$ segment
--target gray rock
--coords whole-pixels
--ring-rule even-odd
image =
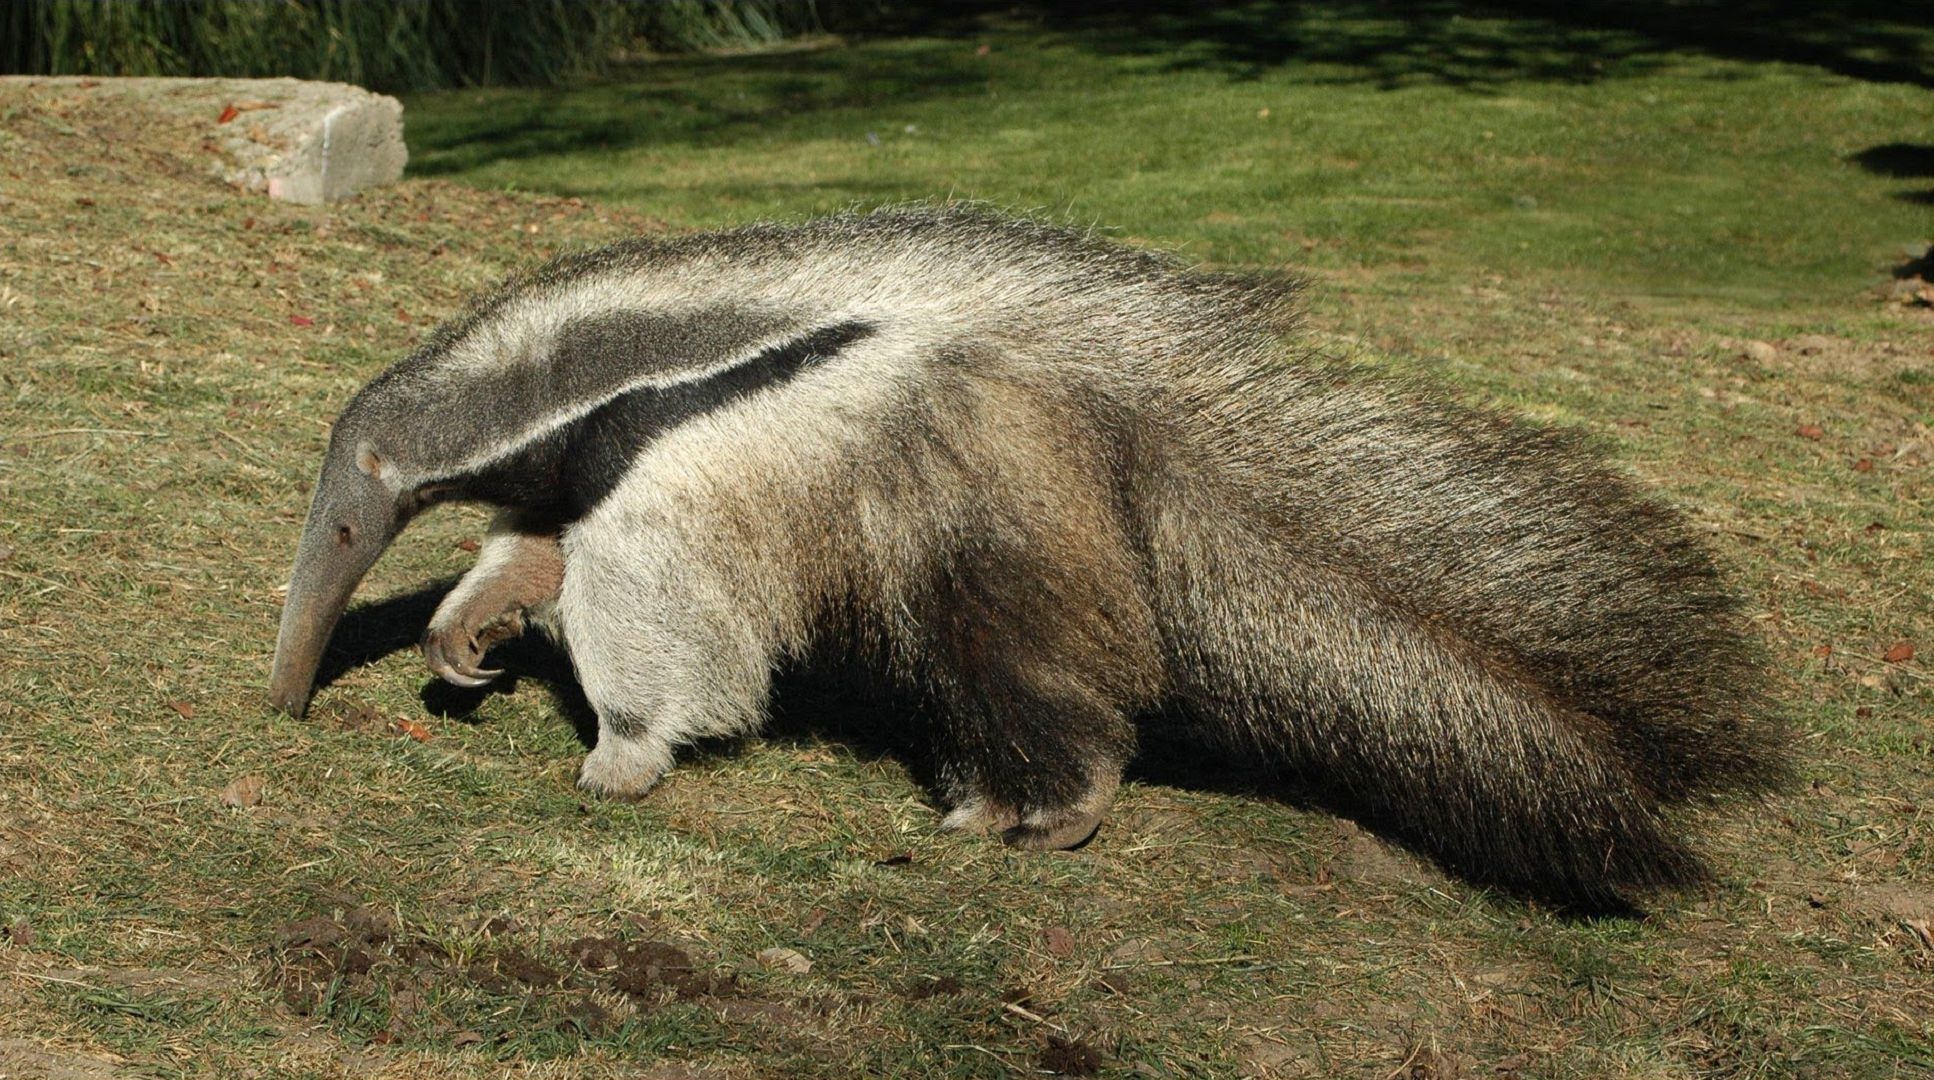
[[[215,152],[214,171],[229,183],[285,201],[310,205],[341,199],[400,178],[407,159],[400,102],[347,84],[281,79],[202,79],[15,76],[0,78],[0,95],[12,84],[101,95],[123,95],[141,99],[143,104],[188,121],[202,133],[204,145]]]

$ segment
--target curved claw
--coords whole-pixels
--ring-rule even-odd
[[[474,689],[488,685],[503,673],[502,669],[480,669],[477,664],[486,649],[473,641],[464,643],[462,650],[465,655],[458,659],[453,659],[442,635],[433,632],[425,636],[422,647],[426,661],[431,670],[446,682],[459,687]]]

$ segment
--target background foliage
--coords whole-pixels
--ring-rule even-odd
[[[145,4],[126,0],[13,0],[0,11],[0,72],[67,75],[285,76],[350,82],[380,90],[489,85],[554,85],[604,71],[616,58],[641,50],[672,52],[767,45],[820,27],[815,0],[527,0],[517,3],[479,3],[474,0],[408,0],[398,3],[367,3],[356,0],[190,0]]]

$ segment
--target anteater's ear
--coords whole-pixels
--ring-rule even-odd
[[[385,463],[384,459],[370,442],[363,442],[358,447],[355,460],[357,468],[369,476],[380,479],[383,467]]]

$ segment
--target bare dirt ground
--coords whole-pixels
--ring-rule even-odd
[[[852,701],[789,708],[771,737],[696,755],[642,804],[597,804],[574,792],[576,704],[553,656],[519,651],[508,692],[458,699],[430,685],[410,645],[446,579],[466,566],[481,519],[463,511],[432,517],[381,564],[339,639],[331,684],[306,722],[272,714],[262,692],[286,567],[333,410],[478,286],[547,252],[660,227],[608,207],[413,181],[328,208],[293,208],[239,195],[211,176],[194,125],[99,103],[75,88],[0,98],[0,1076],[471,1076],[1234,1075],[1380,1078],[1903,1076],[1934,1072],[1934,628],[1929,508],[1934,448],[1934,324],[1909,289],[1783,322],[1723,311],[1646,309],[1497,280],[1439,296],[1378,276],[1322,281],[1314,323],[1339,350],[1435,371],[1470,396],[1594,431],[1706,525],[1752,602],[1806,750],[1801,788],[1700,822],[1718,877],[1706,892],[1660,898],[1644,918],[1581,921],[1467,887],[1359,829],[1227,768],[1145,765],[1097,843],[1075,854],[1027,855],[935,831],[936,815],[887,735]]]

